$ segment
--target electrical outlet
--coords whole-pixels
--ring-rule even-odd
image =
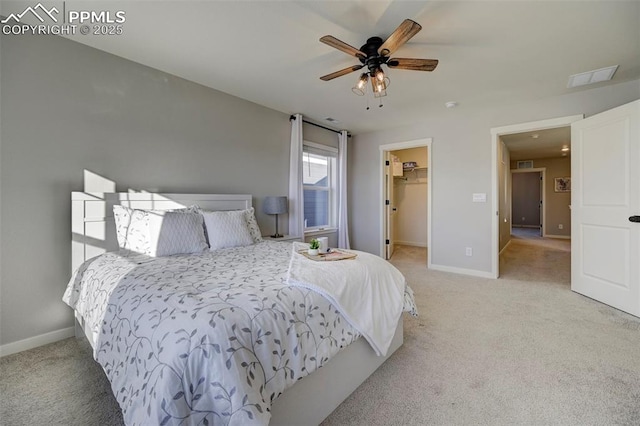
[[[521,221],[522,219],[523,223],[525,221],[525,217],[522,217]]]
[[[471,247],[466,247],[465,250],[465,255],[467,256],[471,256],[473,255],[473,251]]]
[[[563,224],[558,224],[558,229],[562,230],[563,228]]]

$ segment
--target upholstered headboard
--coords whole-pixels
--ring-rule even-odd
[[[252,196],[247,194],[169,194],[147,193],[104,193],[72,192],[72,272],[86,260],[108,251],[118,250],[113,211],[113,205],[122,205],[130,208],[163,210],[179,208],[197,205],[206,210],[239,210],[248,208],[252,206]]]

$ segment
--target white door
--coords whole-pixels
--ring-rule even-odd
[[[636,316],[640,316],[640,223],[633,222],[640,214],[640,101],[636,101],[572,124],[572,231],[572,290]]]
[[[385,259],[390,259],[394,251],[394,213],[395,211],[393,207],[394,203],[393,187],[394,183],[392,164],[393,157],[390,152],[385,152],[385,186],[384,190],[385,196],[385,245]]]

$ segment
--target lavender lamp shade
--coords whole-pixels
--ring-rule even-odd
[[[263,212],[267,214],[275,214],[275,226],[276,232],[270,237],[277,238],[281,238],[284,236],[278,233],[278,214],[287,213],[288,209],[287,196],[269,196],[265,198],[263,205]]]

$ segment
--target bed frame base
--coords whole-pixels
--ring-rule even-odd
[[[401,317],[387,355],[383,357],[376,356],[368,342],[362,337],[347,347],[343,349],[321,368],[297,382],[274,401],[271,408],[272,417],[269,425],[278,426],[317,426],[326,418],[403,344],[403,318]],[[91,333],[84,325],[83,317],[76,315],[75,329],[77,338],[91,350],[93,345],[89,341]]]
[[[390,349],[385,357],[377,356],[367,341],[362,337],[338,353],[324,366],[295,384],[274,401],[271,411],[272,415],[270,425],[313,426],[318,425],[327,417],[358,387],[403,344],[403,319],[401,315]]]

